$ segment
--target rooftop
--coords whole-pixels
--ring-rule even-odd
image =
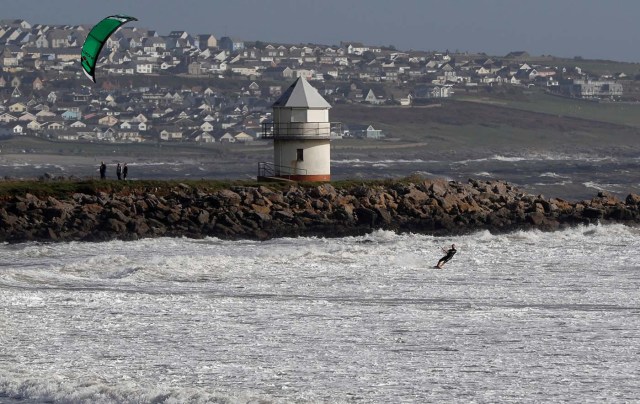
[[[308,83],[306,79],[299,77],[282,95],[273,105],[273,107],[296,108],[314,108],[327,109],[332,107],[318,92],[313,86]]]

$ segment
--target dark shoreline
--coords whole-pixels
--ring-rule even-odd
[[[640,225],[640,196],[630,193],[624,201],[602,191],[590,200],[574,202],[523,193],[506,182],[470,180],[466,183],[436,179],[415,179],[334,186],[330,184],[244,185],[230,185],[224,189],[210,190],[196,185],[168,183],[154,188],[130,186],[116,192],[86,191],[54,196],[14,195],[0,201],[0,242],[16,243],[30,241],[46,242],[128,240],[157,237],[187,237],[192,238],[215,237],[231,240],[247,239],[264,240],[281,237],[315,236],[334,237],[362,235],[376,229],[446,236],[465,234],[481,230],[497,233],[531,229],[551,231],[578,225],[616,222],[634,226]]]

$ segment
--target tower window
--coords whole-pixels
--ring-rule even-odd
[[[297,161],[303,161],[303,149],[297,149]]]

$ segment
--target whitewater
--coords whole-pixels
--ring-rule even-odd
[[[562,402],[631,402],[640,398],[640,229],[617,225],[579,227],[551,233],[534,231],[497,235],[484,232],[453,238],[379,231],[361,237],[276,239],[262,242],[160,238],[128,242],[0,244],[0,402],[21,403],[61,402],[66,403],[211,403]],[[448,245],[455,242],[459,254],[441,270],[432,268]]]

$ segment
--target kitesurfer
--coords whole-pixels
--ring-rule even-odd
[[[445,263],[449,262],[453,257],[456,253],[457,251],[455,247],[455,244],[452,244],[450,249],[446,250],[445,248],[441,248],[443,252],[445,252],[446,255],[439,260],[437,265],[435,267],[441,269]]]

